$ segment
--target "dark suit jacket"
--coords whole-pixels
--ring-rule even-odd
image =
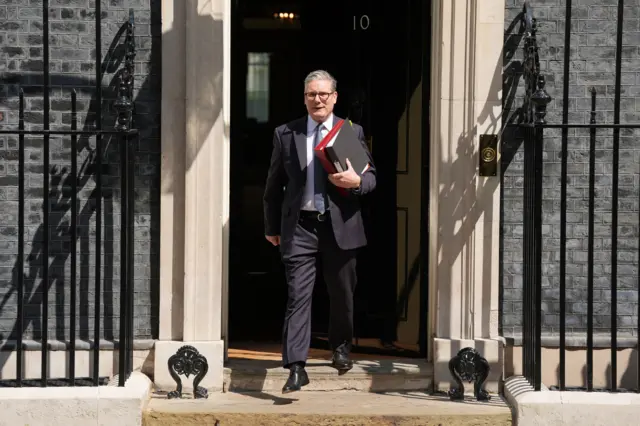
[[[264,204],[265,235],[280,235],[281,244],[280,249],[283,254],[289,251],[299,216],[302,199],[306,182],[307,156],[306,150],[307,142],[307,115],[276,128],[274,132],[272,153],[263,200]],[[353,126],[369,156],[371,166],[362,176],[361,186],[356,190],[348,190],[345,196],[328,180],[326,185],[332,226],[338,246],[344,250],[354,249],[367,244],[361,212],[360,197],[374,190],[376,186],[376,171],[372,157],[366,145],[362,127],[354,123]],[[341,119],[334,115],[334,124]]]

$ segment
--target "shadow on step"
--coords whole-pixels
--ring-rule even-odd
[[[299,400],[296,398],[281,397],[268,393],[261,391],[256,392],[245,392],[245,394],[257,399],[264,400],[272,400],[274,405],[288,405]]]
[[[224,388],[225,392],[240,393],[263,400],[272,400],[275,405],[285,405],[296,401],[299,396],[307,391],[324,392],[355,391],[380,393],[391,392],[415,392],[426,395],[432,391],[433,375],[432,366],[424,360],[406,358],[386,359],[380,358],[354,359],[354,368],[342,376],[332,367],[329,359],[330,353],[325,356],[310,358],[307,363],[307,371],[311,382],[300,393],[285,397],[279,396],[288,376],[288,370],[284,369],[279,359],[258,359],[250,357],[236,356],[229,359],[225,366]]]

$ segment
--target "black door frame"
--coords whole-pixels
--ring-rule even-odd
[[[429,213],[430,205],[430,173],[431,125],[430,121],[431,101],[431,79],[432,73],[431,46],[433,22],[432,9],[432,0],[424,0],[422,18],[423,22],[422,49],[422,104],[421,113],[422,123],[421,127],[422,131],[421,137],[423,146],[422,153],[421,187],[420,230],[420,296],[419,350],[421,357],[426,358],[428,354],[429,342],[428,334],[429,330],[428,318],[430,289],[429,285],[430,231]]]
[[[432,67],[431,60],[432,18],[432,0],[422,1],[422,48],[421,65],[422,80],[421,137],[423,144],[421,166],[420,236],[419,277],[415,278],[419,281],[420,296],[419,333],[419,352],[421,357],[426,358],[428,353],[429,343],[429,329],[428,316],[430,291],[429,286],[429,247],[430,235],[429,218],[430,196],[430,147],[431,73]],[[233,40],[241,40],[242,22],[242,14],[239,8],[242,0],[233,0],[231,9],[231,74],[237,78],[244,78],[244,75],[237,73],[238,56],[237,45],[234,49]],[[230,280],[234,280],[234,265],[230,263]],[[231,116],[231,123],[232,147],[234,134],[233,123],[233,110]],[[233,232],[230,232],[230,249],[233,250]],[[233,168],[234,161],[232,148],[231,168]],[[237,192],[231,187],[231,198]],[[229,308],[226,313],[229,319]],[[228,332],[227,341],[231,337]],[[232,91],[235,87],[232,82]],[[230,282],[229,288],[234,284]]]

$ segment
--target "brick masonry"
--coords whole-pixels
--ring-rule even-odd
[[[118,37],[117,32],[127,20],[129,7],[134,9],[136,24],[135,30],[137,53],[135,67],[136,126],[142,133],[135,150],[135,310],[134,327],[137,340],[157,337],[159,225],[160,133],[160,45],[161,39],[160,0],[102,0],[101,27],[102,31],[103,103],[103,128],[112,128],[114,124],[113,102],[117,83],[116,72],[122,68],[124,35]],[[71,122],[71,90],[77,90],[78,129],[94,129],[97,109],[95,94],[95,0],[49,0],[50,36],[50,123],[52,129],[68,129]],[[0,129],[17,129],[19,88],[25,91],[25,121],[28,129],[41,129],[43,124],[43,37],[42,0],[0,0]],[[48,323],[49,339],[69,339],[71,279],[70,196],[71,138],[56,136],[50,140],[50,221]],[[22,262],[17,258],[18,188],[18,136],[1,135],[0,140],[0,339],[14,339],[18,332],[16,320],[17,315],[16,276]],[[25,280],[25,339],[40,339],[43,323],[42,317],[43,263],[43,138],[39,136],[26,138],[25,258],[22,267]],[[94,339],[96,249],[95,137],[80,137],[78,141],[79,191],[76,286],[78,316],[77,327],[78,339]],[[103,141],[102,241],[101,272],[102,301],[101,338],[111,340],[118,338],[120,294],[120,164],[117,139],[106,137]]]
[[[617,0],[573,0],[572,11],[569,87],[569,123],[589,123],[590,89],[594,86],[597,92],[597,122],[612,123],[614,106]],[[640,166],[640,129],[621,130],[619,164],[617,302],[617,327],[622,338],[637,335],[638,295],[638,262]],[[568,333],[585,333],[587,321],[587,280],[589,149],[588,129],[571,129],[568,136],[567,241],[566,285],[567,289],[566,322]],[[502,224],[502,318],[502,333],[509,338],[521,334],[523,285],[523,148],[519,139],[506,129],[503,139]],[[561,130],[545,130],[543,193],[543,264],[542,268],[543,332],[548,336],[559,332],[561,144]],[[608,334],[611,324],[611,245],[613,158],[613,131],[607,128],[597,132],[595,183],[594,325],[597,333]],[[566,0],[533,0],[531,4],[538,21],[538,37],[541,69],[547,79],[547,91],[554,99],[549,106],[548,122],[560,123],[562,119],[565,13]],[[621,123],[640,123],[640,1],[625,0],[622,59]],[[520,75],[523,43],[519,34],[519,15],[522,9],[523,0],[507,0],[505,15],[505,43],[503,85],[504,122],[514,119],[524,88]]]

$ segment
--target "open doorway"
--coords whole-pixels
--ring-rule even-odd
[[[402,0],[392,4],[359,0],[293,1],[236,0],[232,9],[231,178],[230,260],[228,337],[230,348],[248,341],[279,344],[287,296],[285,278],[278,251],[264,240],[262,198],[272,146],[273,128],[306,114],[303,99],[303,79],[311,70],[326,69],[338,80],[338,100],[334,113],[363,125],[378,172],[377,190],[363,201],[369,245],[360,254],[355,306],[355,332],[357,337],[353,351],[388,355],[426,357],[427,287],[427,240],[428,117],[430,54],[430,1]],[[326,341],[329,307],[326,289],[320,275],[314,291],[312,328],[314,348],[329,347]]]

